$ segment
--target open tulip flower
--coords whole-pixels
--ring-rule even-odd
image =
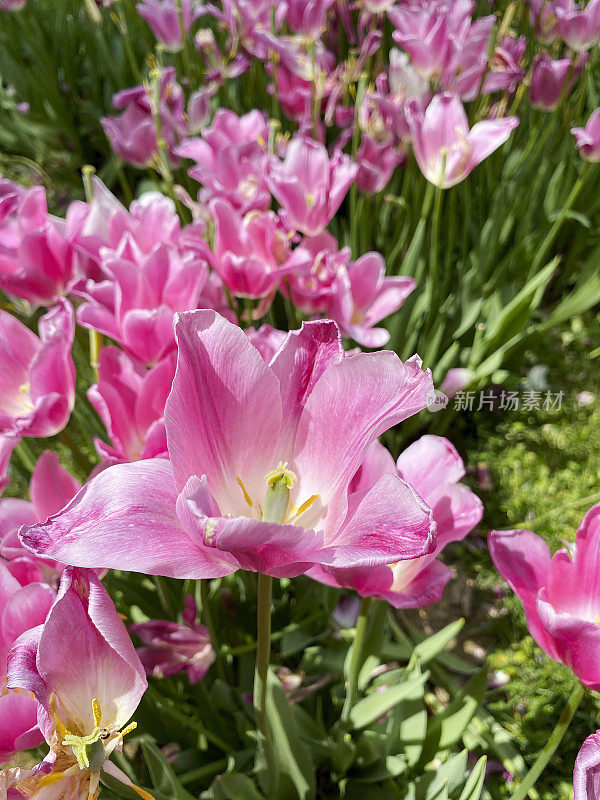
[[[14,316],[0,309],[0,408],[0,435],[42,437],[53,436],[64,428],[68,421],[75,402],[75,367],[71,355],[75,323],[72,304],[62,297],[39,321],[39,338]]]
[[[134,789],[142,798],[151,798],[146,791],[138,787],[110,761],[111,754],[122,747],[123,736],[136,727],[129,722],[147,686],[143,668],[125,628],[108,594],[94,573],[70,568],[64,572],[59,591],[44,623],[20,636],[9,653],[8,686],[32,692],[40,705],[39,720],[50,751],[45,760],[26,776],[13,776],[12,797],[57,800],[64,798],[86,798],[93,800],[98,796],[100,774],[105,773]]]
[[[332,586],[354,589],[363,596],[384,599],[396,608],[408,608],[419,607],[440,600],[446,583],[455,572],[436,558],[448,543],[463,539],[482,518],[483,508],[479,498],[465,486],[457,482],[465,475],[464,464],[452,444],[443,437],[425,435],[402,452],[396,464],[388,451],[377,442],[372,444],[350,487],[350,492],[365,491],[383,475],[399,475],[410,484],[433,510],[433,518],[437,526],[437,544],[435,550],[419,558],[390,564],[341,570],[318,566],[311,569],[308,574],[315,579]]]
[[[176,326],[178,365],[165,416],[170,461],[153,459],[108,468],[91,480],[62,513],[24,531],[22,539],[35,553],[79,566],[112,567],[183,578],[218,577],[242,568],[284,578],[300,574],[315,564],[344,568],[392,563],[425,555],[435,548],[435,525],[430,508],[399,475],[384,474],[369,489],[348,493],[348,488],[370,444],[385,430],[425,407],[433,382],[416,357],[402,363],[392,351],[345,356],[337,326],[330,321],[305,323],[300,331],[291,332],[268,365],[240,329],[210,310],[180,314]]]
[[[489,548],[495,566],[523,603],[529,630],[533,638],[548,655],[570,668],[584,685],[595,690],[600,690],[600,663],[597,656],[600,645],[600,629],[598,611],[600,604],[600,574],[598,563],[600,552],[600,504],[590,509],[579,526],[574,547],[559,549],[552,557],[546,544],[540,537],[529,530],[491,531],[489,538]]]
[[[407,117],[413,140],[414,153],[420,168],[427,180],[441,188],[449,188],[464,180],[477,165],[504,143],[518,124],[518,119],[514,117],[477,122],[470,131],[465,109],[457,96],[447,93],[434,96],[424,112],[418,101],[412,100],[407,105]]]

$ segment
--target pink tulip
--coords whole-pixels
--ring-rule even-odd
[[[270,196],[265,181],[264,174],[267,144],[269,136],[268,124],[263,114],[255,110],[240,117],[228,109],[219,109],[216,113],[211,126],[203,131],[201,137],[185,139],[175,150],[180,157],[191,158],[197,165],[189,169],[189,174],[204,187],[199,194],[202,202],[207,203],[214,198],[222,198],[243,213],[253,209],[266,210],[270,207]]]
[[[572,0],[529,0],[530,10],[530,22],[534,28],[537,39],[543,44],[550,44],[558,38],[559,34],[557,11],[560,8],[568,12],[573,7]]]
[[[246,335],[253,345],[259,352],[265,362],[269,363],[284,342],[287,336],[286,332],[278,330],[267,324],[264,324],[258,329],[251,327],[246,330]]]
[[[21,634],[43,623],[54,600],[55,592],[43,582],[40,570],[30,570],[28,575],[21,570],[14,576],[5,561],[0,560],[0,607],[3,611],[0,615],[0,718],[2,722],[0,729],[0,763],[10,759],[17,752],[38,746],[44,740],[37,721],[37,701],[28,693],[20,693],[7,689],[6,675],[7,671],[7,656],[12,645]]]
[[[595,163],[600,161],[600,109],[596,109],[591,115],[585,127],[584,128],[578,127],[572,128],[571,131],[575,138],[577,147],[581,156],[588,161]]]
[[[600,552],[600,505],[596,505],[587,513],[579,527],[574,548],[560,548],[552,558],[544,540],[529,530],[491,531],[489,538],[490,553],[497,569],[523,603],[529,631],[535,640],[549,656],[569,667],[584,685],[597,690],[600,686],[600,665],[596,656],[600,645],[600,628],[597,623],[598,607],[600,596],[597,559]]]
[[[388,15],[395,28],[393,35],[394,40],[409,54],[412,64],[419,74],[426,78],[441,77],[445,70],[451,54],[450,23],[447,14],[440,13],[440,9],[435,10],[417,6],[401,5],[389,10]],[[462,7],[459,13],[464,17]]]
[[[24,299],[35,305],[49,305],[57,295],[65,294],[73,279],[73,252],[65,233],[65,221],[48,214],[45,188],[37,186],[27,189],[0,177],[0,289],[7,293]]]
[[[600,730],[595,733],[587,737],[582,746],[575,762],[573,780],[574,800],[600,800]]]
[[[20,437],[18,436],[0,433],[0,495],[8,485],[10,481],[8,470],[11,454],[20,441]]]
[[[101,350],[99,361],[99,382],[88,389],[88,399],[103,421],[112,442],[112,447],[99,440],[95,442],[98,454],[106,461],[129,461],[166,455],[167,447],[164,419],[164,410],[167,397],[170,391],[175,369],[175,354],[168,355],[149,370],[118,348],[110,346]]]
[[[7,11],[14,11],[19,10],[25,7],[27,0],[0,0],[0,10]]]
[[[171,52],[179,52],[183,46],[181,24],[178,3],[181,3],[182,20],[185,33],[189,33],[192,24],[202,13],[199,5],[196,0],[143,0],[135,6],[138,14],[144,18],[148,23],[158,41],[164,45],[165,49]]]
[[[457,97],[449,94],[435,95],[424,113],[415,100],[409,102],[407,116],[412,135],[415,157],[424,176],[432,183],[440,188],[448,188],[464,180],[476,166],[505,142],[518,124],[518,119],[514,117],[478,122],[469,130],[467,117],[462,104]]]
[[[193,578],[222,576],[241,568],[279,576],[296,576],[315,563],[344,568],[402,561],[426,554],[436,546],[431,513],[412,488],[396,475],[384,475],[366,492],[347,493],[349,485],[370,444],[382,432],[425,407],[432,380],[415,357],[403,364],[392,351],[345,356],[337,327],[330,321],[308,323],[291,333],[268,366],[241,329],[209,310],[181,314],[176,324],[178,365],[165,416],[170,460],[154,459],[109,467],[91,480],[61,514],[22,533],[22,541],[39,555],[100,567],[111,566],[154,574]]]
[[[514,92],[517,86],[523,79],[526,73],[522,66],[524,56],[527,45],[527,37],[504,36],[496,47],[490,66],[483,83],[482,90],[483,94],[490,94],[500,91]]]
[[[559,33],[569,47],[576,51],[588,50],[600,40],[600,0],[592,0],[583,8],[575,4],[573,0],[569,0],[566,8],[562,7],[556,7],[556,15]]]
[[[324,231],[315,237],[304,237],[294,251],[290,259],[289,265],[294,267],[290,274],[289,278],[282,290],[289,295],[294,305],[306,314],[319,313],[327,313],[331,307],[334,282],[338,273],[346,269],[350,263],[351,252],[349,247],[339,249],[337,240],[328,231]]]
[[[284,210],[286,220],[290,226],[307,235],[314,236],[322,232],[337,211],[357,173],[357,165],[352,162],[350,158],[337,149],[329,159],[326,148],[321,144],[305,137],[295,137],[289,145],[283,163],[274,157],[270,162],[267,173],[267,182],[271,191]]]
[[[274,291],[290,268],[284,266],[289,256],[289,238],[281,228],[277,215],[270,211],[262,213],[255,211],[250,212],[242,218],[226,200],[213,200],[209,207],[215,223],[214,249],[214,267],[231,293],[237,296],[256,298],[264,297]]]
[[[19,528],[44,521],[61,510],[74,496],[81,487],[78,481],[74,478],[60,465],[58,454],[46,449],[39,458],[32,473],[29,490],[31,501],[15,498],[7,498],[0,500],[0,556],[9,560],[26,558],[31,561],[31,553],[22,546],[18,537]],[[47,561],[42,564],[54,570],[62,570],[62,565]]]
[[[455,572],[436,559],[447,544],[463,539],[482,518],[482,506],[480,500],[466,487],[458,482],[465,474],[464,463],[448,439],[425,434],[401,454],[396,464],[387,450],[377,442],[372,445],[352,482],[350,490],[356,492],[366,491],[383,475],[399,476],[409,483],[432,510],[437,529],[437,546],[432,552],[419,558],[397,563],[340,570],[325,566],[316,566],[308,572],[310,576],[328,585],[354,589],[363,596],[372,596],[385,600],[397,608],[415,608],[440,600],[446,583]]]
[[[112,103],[115,108],[124,110],[120,116],[107,116],[101,119],[101,123],[114,151],[119,157],[135,166],[142,168],[146,167],[153,161],[157,148],[155,122],[153,118],[149,87],[137,86],[114,94]],[[168,67],[163,70],[160,80],[161,95],[159,113],[161,121],[161,134],[167,144],[172,162],[177,163],[174,147],[188,133],[184,113],[184,97],[182,89],[175,79],[176,75],[174,67]]]
[[[70,354],[74,336],[74,315],[72,305],[65,299],[60,299],[55,306],[39,320],[39,338],[28,328],[8,313],[0,310],[0,403],[0,432],[13,436],[25,436],[44,437],[54,435],[62,430],[68,422],[75,400],[75,367]]]
[[[530,90],[530,100],[532,107],[545,111],[552,111],[556,108],[561,97],[572,88],[577,76],[581,71],[587,59],[587,53],[577,59],[576,68],[572,70],[572,59],[552,60],[547,53],[538,53],[533,60]],[[570,74],[568,89],[565,85],[567,78]]]
[[[454,397],[458,392],[462,391],[471,384],[475,377],[475,373],[471,369],[458,367],[456,368],[451,368],[447,373],[441,385],[440,389],[450,398]]]
[[[124,727],[137,707],[147,685],[143,667],[113,603],[96,575],[90,571],[66,568],[58,594],[44,624],[20,636],[11,649],[8,668],[8,686],[33,693],[43,709],[41,716],[43,731],[51,752],[22,786],[17,779],[14,787],[18,793],[31,797],[65,798],[96,797],[100,776],[103,772],[131,787],[147,800],[150,796],[131,782],[109,759],[114,750],[121,750],[123,737],[133,726]],[[51,785],[51,794],[43,787]]]
[[[408,277],[385,277],[385,267],[382,256],[374,251],[362,256],[355,262],[349,264],[347,270],[341,270],[337,273],[332,289],[332,298],[329,311],[331,316],[340,326],[344,334],[361,345],[371,348],[385,347],[391,335],[386,329],[373,326],[399,309],[408,295],[412,292],[416,285],[415,281]]]
[[[170,676],[186,670],[190,684],[194,684],[202,679],[215,659],[215,654],[211,644],[209,631],[206,627],[195,622],[197,611],[193,596],[187,595],[185,599],[184,625],[164,620],[151,620],[130,626],[129,630],[138,637],[146,646],[137,650],[147,675],[159,678]]]
[[[207,263],[190,249],[184,250],[160,242],[146,253],[132,236],[126,234],[115,251],[103,251],[101,268],[105,279],[100,282],[89,281],[76,292],[86,300],[78,309],[78,321],[82,326],[99,331],[121,344],[128,353],[146,364],[155,364],[174,349],[173,320],[175,311],[196,308],[208,275]]]
[[[390,180],[397,166],[405,160],[405,152],[393,142],[378,142],[368,136],[363,136],[357,154],[358,171],[357,176],[357,187],[361,192],[372,193],[382,191]]]

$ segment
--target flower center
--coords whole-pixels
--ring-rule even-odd
[[[288,462],[280,461],[277,467],[265,474],[265,481],[267,488],[263,504],[256,504],[248,492],[242,480],[238,475],[236,479],[242,491],[244,498],[249,508],[256,509],[258,519],[267,522],[275,522],[279,524],[295,524],[298,518],[309,509],[318,498],[319,494],[314,494],[298,506],[290,505],[290,495],[297,482],[297,475],[287,466]]]

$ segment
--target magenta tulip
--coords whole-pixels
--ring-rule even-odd
[[[569,47],[576,51],[588,50],[600,40],[600,0],[592,0],[584,7],[576,5],[573,0],[569,0],[566,6],[557,6],[555,11],[559,33]]]
[[[289,145],[283,163],[274,157],[269,163],[267,181],[270,190],[283,208],[287,221],[290,226],[307,235],[314,236],[322,232],[338,209],[356,176],[358,167],[349,157],[337,150],[330,159],[325,147],[321,144],[305,137],[295,137]]]
[[[585,127],[577,127],[570,129],[575,138],[577,147],[581,156],[588,161],[595,163],[600,162],[600,109],[596,109],[591,115]]]
[[[112,346],[101,349],[99,361],[99,382],[88,390],[88,399],[104,423],[112,443],[112,447],[99,440],[95,442],[98,454],[106,461],[129,461],[166,455],[167,447],[164,419],[164,410],[167,397],[170,391],[175,370],[175,354],[169,355],[148,370],[140,363],[128,356],[124,351]]]
[[[62,430],[68,422],[75,400],[75,367],[70,354],[74,336],[74,313],[69,301],[62,299],[38,321],[39,337],[9,313],[0,310],[0,403],[0,433],[11,436],[25,436],[44,437],[54,435]]]
[[[181,21],[185,34],[189,33],[192,24],[202,13],[199,3],[195,0],[144,0],[136,5],[137,13],[146,20],[156,38],[164,45],[165,49],[171,52],[177,52],[183,48]],[[181,3],[181,20],[179,10],[179,3]]]

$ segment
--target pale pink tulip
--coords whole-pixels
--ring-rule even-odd
[[[441,188],[448,188],[464,180],[476,166],[505,142],[518,124],[518,119],[513,117],[477,122],[470,131],[468,121],[462,104],[456,96],[448,93],[434,96],[424,113],[416,101],[409,101],[407,116],[412,135],[415,157],[424,176],[432,183]]]
[[[588,50],[600,40],[600,0],[591,0],[583,7],[575,4],[573,0],[569,0],[566,6],[557,6],[556,11],[557,24],[559,33],[569,47],[576,51]]]
[[[8,670],[8,686],[33,693],[43,709],[40,719],[44,735],[50,747],[50,754],[22,784],[18,779],[13,784],[17,794],[44,800],[58,800],[62,798],[96,797],[101,773],[105,772],[130,787],[147,800],[150,795],[132,783],[109,759],[114,750],[121,750],[123,737],[133,726],[126,727],[147,686],[143,668],[122,622],[110,598],[95,574],[89,571],[66,568],[58,594],[43,624],[21,635],[10,650]]]
[[[600,800],[600,730],[587,737],[582,746],[575,762],[573,780],[574,800]]]
[[[572,128],[571,131],[575,138],[577,147],[581,156],[588,161],[595,163],[600,161],[600,109],[596,109],[589,118],[585,126]]]
[[[482,504],[475,494],[458,482],[465,474],[464,464],[452,444],[442,437],[424,435],[401,454],[396,464],[387,450],[377,442],[372,445],[351,486],[350,491],[360,492],[367,490],[383,475],[399,475],[411,485],[432,510],[437,529],[437,544],[435,550],[419,558],[391,564],[339,570],[324,566],[316,566],[308,572],[310,576],[328,585],[354,589],[362,595],[384,599],[396,608],[414,608],[438,601],[446,584],[455,572],[436,558],[447,544],[463,539],[482,518]]]
[[[430,510],[411,487],[396,475],[384,475],[366,492],[348,493],[348,487],[370,444],[385,430],[424,408],[432,379],[415,357],[403,364],[392,351],[344,356],[338,329],[331,321],[305,323],[301,330],[291,333],[268,366],[242,330],[209,310],[178,315],[178,365],[165,416],[170,460],[153,459],[109,467],[92,479],[61,514],[22,532],[22,541],[38,555],[99,567],[115,566],[155,574],[195,578],[220,576],[241,568],[281,576],[298,575],[315,563],[342,568],[390,563],[426,555],[436,546]]]

